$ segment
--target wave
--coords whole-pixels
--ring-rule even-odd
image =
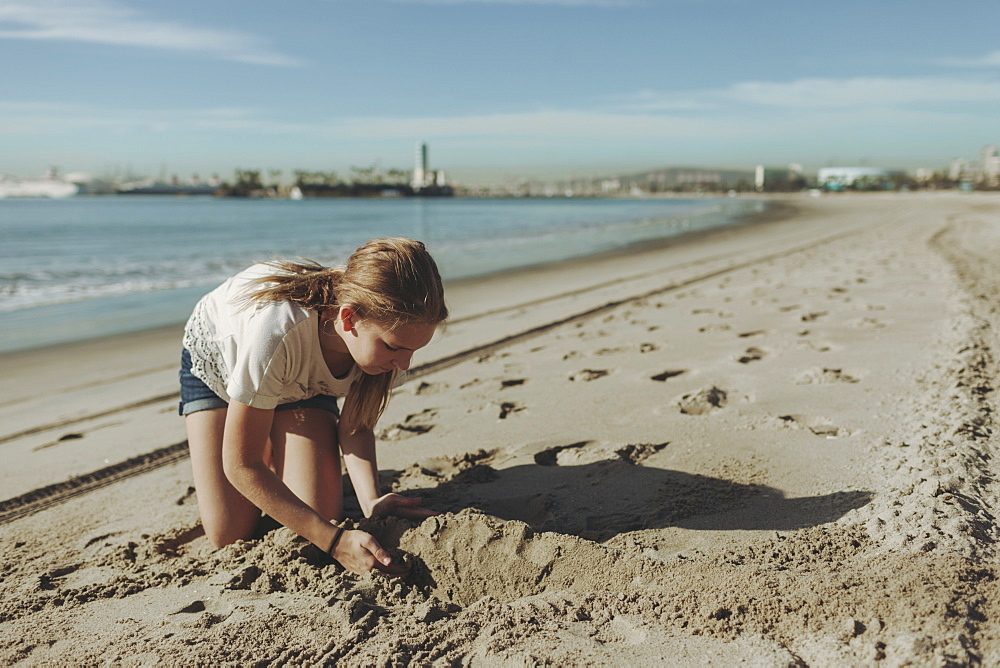
[[[151,225],[138,221],[131,228],[120,221],[81,228],[67,236],[65,221],[50,228],[48,238],[40,225],[35,225],[30,247],[26,233],[24,247],[4,249],[2,260],[9,270],[0,273],[0,313],[107,298],[216,285],[254,262],[279,257],[307,257],[325,264],[341,264],[353,249],[372,236],[414,236],[426,240],[447,280],[590,255],[635,243],[731,224],[743,213],[762,207],[762,203],[736,200],[628,201],[604,200],[567,202],[459,200],[433,203],[414,202],[411,220],[402,215],[399,202],[380,209],[377,203],[337,203],[331,207],[329,224],[318,223],[315,210],[304,223],[247,218],[243,226],[232,225],[233,211],[227,210],[226,225],[197,230],[188,221],[174,230],[161,224]],[[153,239],[134,230],[155,228]],[[246,208],[252,215],[260,210]]]

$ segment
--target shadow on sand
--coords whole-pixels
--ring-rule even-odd
[[[405,495],[422,497],[424,505],[442,512],[455,512],[471,506],[497,518],[524,521],[536,531],[552,531],[603,542],[620,533],[670,527],[706,530],[793,530],[829,523],[870,502],[871,492],[852,490],[810,497],[788,498],[779,489],[757,484],[743,484],[712,477],[638,465],[625,459],[611,459],[578,465],[558,465],[554,459],[536,458],[536,463],[497,470],[480,463],[433,487],[406,490]]]

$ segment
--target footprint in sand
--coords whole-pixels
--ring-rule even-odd
[[[541,466],[579,466],[604,461],[613,461],[622,460],[631,464],[638,465],[667,446],[669,443],[653,444],[630,444],[622,446],[615,446],[603,445],[593,441],[581,441],[575,443],[547,448],[534,455],[535,463]]]
[[[799,318],[803,322],[810,322],[815,321],[827,315],[828,315],[828,311],[820,311],[804,314]]]
[[[431,422],[438,414],[436,410],[429,408],[417,413],[408,415],[402,423],[395,424],[381,431],[379,435],[379,439],[389,441],[402,439],[411,436],[423,434],[428,432],[434,428],[435,424]]]
[[[724,407],[727,403],[727,392],[717,387],[713,386],[683,396],[678,400],[677,404],[682,414],[695,415],[703,415],[715,409]]]
[[[432,487],[446,482],[475,483],[483,483],[495,479],[498,474],[491,466],[499,451],[495,449],[481,449],[476,451],[453,456],[434,457],[417,462],[394,474],[392,478],[391,487],[394,492],[425,487]]]
[[[665,371],[650,377],[653,381],[664,382],[671,378],[676,377],[683,374],[687,372],[687,370],[667,370]]]
[[[601,378],[610,374],[610,370],[596,369],[584,369],[572,374],[569,378],[569,380],[574,382],[578,381],[587,382]]]
[[[814,367],[803,372],[796,377],[794,382],[799,385],[812,384],[857,383],[861,381],[858,376],[863,375],[858,372],[847,373],[841,369],[837,368]]]
[[[832,350],[831,345],[809,341],[801,341],[797,343],[797,347],[808,349],[817,352],[828,352]]]
[[[194,486],[188,486],[184,494],[175,501],[175,504],[179,506],[184,505],[190,500],[194,499],[196,491]]]
[[[849,323],[852,326],[859,329],[879,329],[884,328],[888,325],[886,323],[874,318],[866,317],[854,320]]]
[[[575,443],[547,448],[535,454],[534,459],[535,463],[541,466],[580,465],[580,460],[579,451],[592,443],[592,441],[581,441]]]
[[[449,383],[433,383],[422,381],[416,388],[414,392],[416,395],[435,394],[447,391],[449,388]]]
[[[640,343],[639,352],[644,354],[658,350],[658,346],[653,343],[646,342],[641,344]]]
[[[762,360],[767,354],[765,350],[755,347],[751,347],[746,349],[743,355],[738,358],[737,361],[742,364],[747,364],[753,362]]]
[[[647,459],[660,451],[669,445],[668,441],[660,444],[628,444],[616,450],[616,454],[624,460],[635,465],[639,465]]]
[[[498,419],[505,419],[511,414],[525,410],[526,408],[514,402],[502,402],[499,407],[500,409]]]
[[[597,331],[583,330],[576,334],[577,339],[589,340],[608,337],[610,333],[602,329],[595,330]]]
[[[796,414],[778,416],[779,418],[786,426],[790,426],[796,428],[804,428],[819,436],[834,437],[841,435],[846,435],[845,430],[834,425],[830,419],[825,417]]]
[[[54,441],[33,447],[31,451],[35,452],[56,446],[72,440],[76,440],[85,438],[85,434],[81,433],[68,433],[61,436]]]

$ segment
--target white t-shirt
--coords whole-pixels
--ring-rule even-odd
[[[265,409],[323,394],[342,397],[348,395],[352,384],[364,374],[355,364],[343,378],[334,377],[325,363],[320,345],[319,312],[288,302],[244,304],[243,297],[260,286],[250,283],[253,279],[275,273],[274,267],[258,264],[231,278],[199,301],[186,325],[183,342],[192,357],[192,373],[223,399]],[[393,386],[402,382],[402,373],[397,373]]]

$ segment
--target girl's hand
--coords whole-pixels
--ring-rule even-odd
[[[376,569],[389,576],[396,577],[406,575],[410,569],[404,564],[394,562],[391,557],[378,543],[373,536],[365,532],[357,530],[344,531],[334,547],[331,556],[350,572],[361,576]]]
[[[376,499],[371,508],[370,517],[394,515],[400,517],[419,520],[441,514],[430,509],[419,507],[422,499],[405,497],[394,493],[390,493]]]

